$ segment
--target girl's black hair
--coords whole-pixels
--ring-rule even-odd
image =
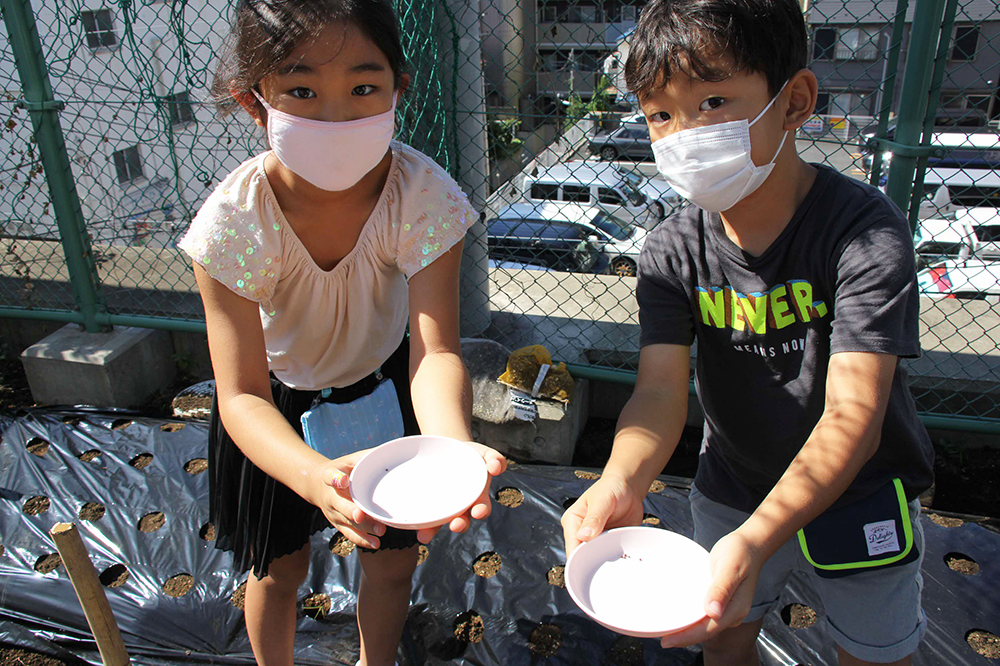
[[[406,64],[397,20],[391,1],[385,0],[238,0],[231,30],[220,57],[212,86],[212,96],[221,113],[225,114],[237,108],[238,104],[232,96],[249,93],[266,76],[276,71],[278,67],[304,40],[318,36],[327,25],[336,21],[355,26],[382,51],[394,72],[395,86],[399,88]]]
[[[806,28],[801,8],[796,0],[651,0],[643,10],[635,30],[629,41],[630,50],[625,66],[625,78],[628,88],[641,99],[664,85],[674,72],[683,72],[694,78],[709,81],[721,81],[739,72],[762,74],[767,80],[771,96],[775,94],[794,73],[806,67],[808,56]],[[720,57],[727,61],[729,67],[720,67]]]

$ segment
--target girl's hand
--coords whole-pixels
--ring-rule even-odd
[[[642,502],[644,495],[638,496],[624,480],[605,473],[602,477],[587,489],[575,503],[566,510],[561,519],[567,556],[575,550],[582,542],[591,540],[607,529],[640,524],[643,515]]]
[[[482,520],[489,516],[492,508],[490,492],[493,477],[498,476],[507,469],[507,459],[494,449],[474,442],[467,442],[483,456],[486,463],[488,474],[488,479],[484,491],[468,511],[450,521],[449,526],[452,532],[460,533],[466,531],[471,525],[473,519]],[[428,543],[440,529],[440,527],[421,529],[417,534],[418,540],[422,543]]]
[[[332,460],[316,469],[313,473],[310,485],[312,489],[309,501],[321,509],[329,523],[355,545],[375,549],[379,547],[379,537],[385,533],[385,526],[367,515],[352,502],[349,492],[349,476],[355,465],[369,450],[363,450]]]

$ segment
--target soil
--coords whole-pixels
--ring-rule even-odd
[[[987,658],[992,659],[1000,658],[1000,637],[986,631],[980,630],[975,630],[966,635],[966,640],[975,652]]]
[[[163,592],[169,596],[177,598],[183,596],[188,593],[193,586],[194,580],[190,574],[182,573],[171,577],[163,585]]]
[[[92,449],[82,453],[78,455],[78,459],[83,462],[90,462],[97,458],[101,453],[101,451],[97,449]]]
[[[29,452],[39,457],[43,457],[47,454],[50,444],[45,440],[37,437],[32,439],[27,443],[26,447]]]
[[[86,664],[81,660],[65,661],[46,655],[21,648],[11,647],[6,648],[0,648],[0,666],[75,666]]]
[[[204,540],[210,542],[215,540],[216,536],[216,531],[215,526],[211,523],[205,523],[199,531],[199,537]]]
[[[61,557],[56,553],[50,553],[39,557],[33,568],[38,572],[44,574],[50,573],[62,565]]]
[[[575,470],[574,474],[577,478],[585,480],[596,480],[600,478],[601,474],[597,472],[586,471],[582,470]]]
[[[474,572],[478,575],[484,578],[488,578],[492,577],[498,573],[501,567],[501,558],[496,552],[485,552],[476,558],[472,567]]]
[[[794,603],[784,607],[781,611],[781,617],[787,626],[793,629],[804,629],[813,626],[817,620],[817,613],[810,607],[798,603]]]
[[[137,469],[143,469],[153,462],[154,456],[150,453],[140,453],[129,461],[129,465]]]
[[[186,424],[182,423],[168,423],[160,425],[160,431],[168,433],[173,433],[178,432],[184,428]]]
[[[106,509],[103,504],[96,502],[88,502],[82,506],[79,512],[79,517],[81,520],[85,520],[93,522],[99,521],[105,514]]]
[[[418,566],[424,563],[427,559],[429,555],[429,548],[421,543],[418,547],[418,555],[417,564]]]
[[[482,640],[484,632],[484,624],[480,615],[474,611],[469,610],[459,615],[456,619],[454,625],[454,635],[458,640],[470,643],[477,643]]]
[[[616,640],[610,647],[607,652],[607,657],[610,663],[614,666],[644,666],[645,662],[644,657],[644,648],[642,642],[636,638],[623,636]]]
[[[144,515],[138,523],[138,529],[145,533],[151,533],[161,528],[165,523],[165,515],[161,512],[155,512]]]
[[[345,557],[351,554],[357,546],[340,533],[336,533],[332,538],[330,542],[330,549],[333,554],[341,557]]]
[[[244,610],[247,581],[243,581],[234,592],[231,599],[232,605],[239,610]]]
[[[184,470],[191,475],[196,475],[208,470],[208,461],[204,458],[195,458],[184,464]]]
[[[565,588],[565,565],[554,565],[547,573],[547,580],[550,585],[561,588]]]
[[[5,342],[0,342],[0,412],[15,413],[21,408],[30,407],[34,405],[27,379],[17,351],[13,349]]]
[[[656,515],[645,513],[642,522],[643,524],[657,526],[661,524],[660,520]]]
[[[515,508],[521,505],[524,500],[524,496],[521,490],[511,487],[500,488],[496,495],[496,501],[502,505],[511,508]]]
[[[960,518],[943,516],[935,513],[928,513],[927,515],[930,520],[941,527],[951,528],[960,527],[966,522]]]
[[[302,610],[304,615],[315,620],[321,620],[329,613],[331,606],[331,600],[328,594],[322,593],[314,593],[305,597],[302,601]]]
[[[968,556],[958,553],[950,553],[945,556],[945,563],[950,569],[959,573],[967,575],[976,575],[981,571],[978,563]]]
[[[112,422],[111,427],[112,430],[121,430],[126,428],[135,422],[129,419],[117,419]]]
[[[659,480],[654,480],[651,484],[649,490],[650,493],[659,493],[663,491],[666,487],[665,483]]]
[[[537,626],[531,633],[529,639],[529,648],[532,653],[544,657],[550,657],[555,655],[558,651],[561,645],[561,632],[560,628],[554,625],[544,623]]]
[[[25,503],[22,510],[27,515],[32,516],[47,512],[50,506],[50,499],[44,496],[35,496],[28,499]]]
[[[129,572],[126,566],[120,563],[111,566],[101,573],[99,577],[100,581],[105,587],[112,588],[117,588],[123,585],[129,579]]]

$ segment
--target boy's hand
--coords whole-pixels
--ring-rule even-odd
[[[589,488],[582,495],[563,515],[561,521],[563,529],[567,556],[583,542],[593,539],[606,529],[640,524],[642,517],[642,497],[633,492],[624,480],[605,474]]]
[[[366,449],[330,461],[317,469],[312,478],[311,502],[321,509],[329,523],[354,544],[363,547],[376,549],[380,546],[378,537],[385,533],[385,526],[367,515],[352,502],[349,491],[349,476],[355,465],[370,449]]]
[[[448,526],[451,531],[458,533],[464,532],[471,526],[472,520],[483,520],[491,514],[491,506],[490,491],[493,478],[503,473],[507,467],[507,461],[505,457],[494,449],[475,442],[466,442],[482,455],[486,463],[488,474],[487,482],[483,492],[470,509],[463,514],[451,520]],[[431,541],[441,528],[442,526],[418,530],[417,535],[418,541],[425,544]]]
[[[728,628],[739,625],[750,611],[758,578],[765,560],[758,549],[737,530],[720,539],[712,549],[710,555],[711,582],[704,603],[708,617],[692,627],[663,637],[660,644],[664,647],[684,647],[701,643]]]

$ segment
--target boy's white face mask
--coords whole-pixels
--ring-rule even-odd
[[[256,91],[252,91],[267,111],[267,135],[271,148],[276,156],[289,170],[319,188],[328,191],[341,191],[350,189],[382,161],[394,133],[396,98],[394,93],[392,107],[384,113],[351,121],[332,122],[307,119],[274,109]]]
[[[751,159],[751,142],[749,128],[767,112],[784,89],[784,84],[779,92],[751,122],[745,119],[679,131],[654,142],[652,148],[658,171],[677,193],[709,212],[721,212],[731,208],[762,185],[773,169],[775,161],[787,137],[786,130],[772,160],[764,166],[756,166]]]

